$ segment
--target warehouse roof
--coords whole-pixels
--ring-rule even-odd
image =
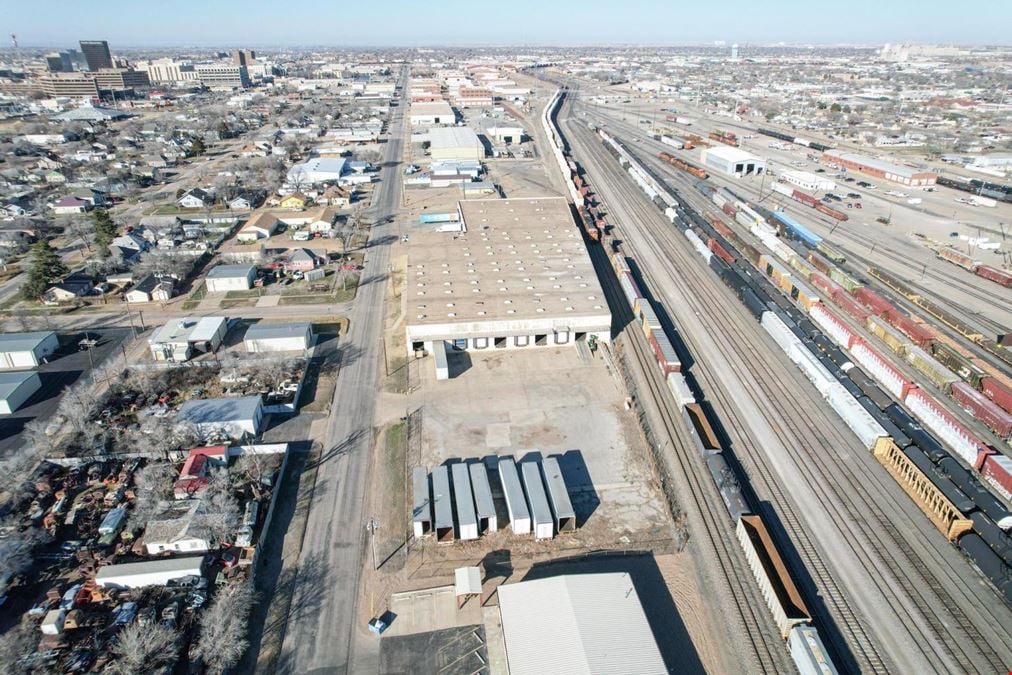
[[[0,372],[0,400],[5,400],[8,398],[23,385],[25,381],[38,376],[36,372],[32,371],[23,371],[19,372]]]
[[[0,334],[0,352],[23,352],[32,351],[40,344],[55,333],[52,331],[38,331],[34,332],[28,332],[8,333]]]
[[[452,115],[453,111],[450,105],[444,101],[438,101],[434,102],[419,102],[411,104],[410,114],[413,116],[428,115]]]
[[[483,148],[482,144],[474,130],[466,126],[464,127],[435,127],[430,129],[427,135],[433,149],[462,148]]]
[[[481,322],[495,320],[519,321],[552,317],[610,316],[608,306],[582,237],[564,197],[462,200],[458,205],[464,228],[462,233],[417,232],[412,234],[408,255],[409,288],[413,288],[413,302],[409,301],[409,325]]]
[[[255,267],[252,265],[244,265],[236,264],[234,265],[219,265],[211,269],[207,274],[207,278],[211,279],[226,278],[242,278],[247,277],[249,273]]]
[[[244,340],[257,340],[296,337],[303,337],[311,328],[310,322],[289,322],[287,323],[259,323],[251,325],[244,336]]]
[[[822,155],[831,159],[835,158],[867,167],[884,172],[907,178],[911,178],[915,175],[922,174],[934,174],[934,172],[927,169],[921,170],[896,164],[859,154],[830,149],[825,151]]]
[[[719,145],[702,150],[709,156],[715,156],[733,163],[749,161],[763,161],[757,156],[739,148],[723,145]]]
[[[96,580],[100,581],[107,578],[165,572],[189,572],[193,570],[198,570],[202,567],[203,556],[188,556],[190,557],[164,558],[131,563],[112,564],[100,567],[96,575]]]
[[[223,322],[227,321],[226,317],[214,316],[197,318],[191,317],[170,321],[157,329],[149,338],[149,344],[195,342],[211,340]]]
[[[509,670],[512,675],[531,675],[545,673],[606,675],[610,673],[663,674],[667,671],[631,578],[627,573],[567,575],[503,585],[498,588],[501,615]]]
[[[196,424],[211,424],[254,419],[257,411],[262,402],[259,395],[242,397],[189,400],[182,404],[178,411],[178,420]]]

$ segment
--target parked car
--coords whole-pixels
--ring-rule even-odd
[[[113,625],[117,627],[129,625],[136,617],[138,613],[138,603],[130,601],[124,603],[117,608],[114,613],[114,618]]]

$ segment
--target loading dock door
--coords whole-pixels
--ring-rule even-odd
[[[541,334],[535,336],[535,346],[547,346],[547,335]]]

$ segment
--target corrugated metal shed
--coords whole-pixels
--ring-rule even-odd
[[[472,487],[478,519],[478,527],[479,533],[497,531],[497,517],[486,467],[483,463],[476,462],[469,465]]]
[[[516,467],[512,457],[504,457],[499,460],[499,469],[500,479],[507,504],[511,525],[514,534],[529,534],[531,530],[531,519],[526,500]]]
[[[437,540],[441,542],[452,542],[454,538],[453,516],[450,491],[449,470],[445,465],[436,467],[432,473],[432,495],[435,518],[435,527]]]
[[[535,537],[539,539],[554,537],[554,522],[542,480],[539,463],[535,461],[521,462],[521,473],[530,508]]]
[[[458,537],[462,540],[478,539],[479,533],[469,472],[466,464],[459,463],[452,465],[453,488],[457,515]]]
[[[413,505],[412,516],[414,535],[417,538],[424,536],[432,531],[432,504],[429,489],[428,473],[425,467],[420,466],[413,469]]]
[[[509,671],[513,675],[573,674],[600,675],[659,675],[667,671],[631,578],[627,573],[567,575],[498,586],[499,600]]]
[[[555,520],[555,526],[558,533],[576,530],[576,517],[558,461],[555,457],[548,457],[543,460],[542,464],[547,490]]]

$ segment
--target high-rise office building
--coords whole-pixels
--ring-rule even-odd
[[[731,48],[730,57],[732,61],[737,61],[739,57],[739,48],[738,44],[732,44]]]
[[[255,62],[256,56],[254,50],[237,49],[232,51],[232,59],[233,65],[246,66],[250,66]]]
[[[90,71],[96,71],[100,69],[113,67],[113,62],[107,41],[85,41],[81,40],[80,45],[81,51],[83,52]]]

